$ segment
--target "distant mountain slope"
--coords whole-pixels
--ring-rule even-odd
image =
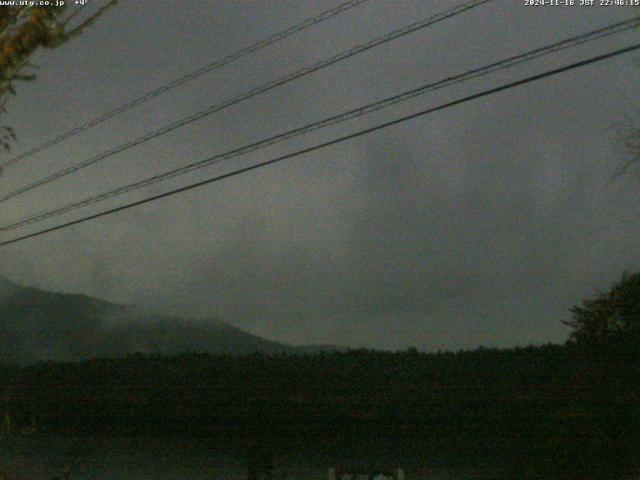
[[[138,352],[171,354],[189,352],[227,353],[236,354],[289,352],[294,353],[306,353],[322,350],[336,350],[331,347],[295,347],[263,339],[250,334],[219,320],[194,320],[144,311],[136,307],[118,305],[83,295],[56,293],[20,286],[0,277],[0,360],[25,363],[43,360],[80,360],[93,357],[109,357]]]

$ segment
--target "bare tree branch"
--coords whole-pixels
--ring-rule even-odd
[[[84,21],[79,25],[67,33],[65,35],[67,41],[71,39],[75,36],[83,32],[87,28],[91,25],[102,15],[109,9],[118,3],[119,0],[111,0],[91,16]]]

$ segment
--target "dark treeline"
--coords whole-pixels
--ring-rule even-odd
[[[33,418],[38,434],[95,435],[136,435],[209,436],[223,443],[264,442],[284,448],[349,452],[349,448],[384,452],[388,455],[415,455],[446,462],[498,465],[509,476],[542,475],[561,478],[611,478],[637,466],[640,412],[638,348],[587,350],[569,344],[499,350],[487,349],[455,353],[422,354],[414,350],[399,353],[364,351],[295,356],[286,354],[241,356],[196,354],[169,356],[131,355],[123,358],[90,360],[80,363],[45,363],[24,367],[3,366],[0,376],[6,388],[6,409],[16,425],[29,425]]]

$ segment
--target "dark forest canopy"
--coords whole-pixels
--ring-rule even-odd
[[[225,444],[258,438],[282,448],[300,448],[338,452],[360,447],[400,455],[409,452],[442,462],[495,463],[512,473],[533,469],[555,479],[554,474],[571,465],[581,478],[604,478],[590,475],[605,467],[608,475],[630,468],[638,437],[637,400],[639,367],[615,363],[613,356],[606,365],[619,371],[615,378],[600,375],[597,363],[590,362],[575,345],[422,354],[414,350],[396,353],[362,350],[311,355],[257,354],[246,356],[196,354],[169,356],[135,354],[116,359],[99,359],[76,363],[41,363],[27,367],[3,367],[3,382],[7,387],[7,408],[16,425],[28,425],[32,418],[41,434],[207,436]]]

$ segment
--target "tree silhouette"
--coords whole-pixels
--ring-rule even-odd
[[[640,273],[630,274],[625,272],[620,281],[613,286],[608,292],[600,292],[592,299],[584,299],[581,306],[574,306],[571,310],[573,319],[564,323],[572,327],[571,339],[580,344],[598,344],[614,342],[622,342],[627,343],[637,340],[640,333]]]
[[[566,463],[579,479],[624,478],[637,470],[640,460],[639,440],[640,436],[640,417],[637,413],[640,372],[640,273],[630,274],[625,272],[620,280],[607,292],[599,292],[591,299],[584,299],[582,304],[571,309],[573,320],[565,323],[573,327],[571,338],[575,343],[575,353],[578,367],[572,389],[572,406],[569,410],[572,414],[565,424],[563,431]]]

